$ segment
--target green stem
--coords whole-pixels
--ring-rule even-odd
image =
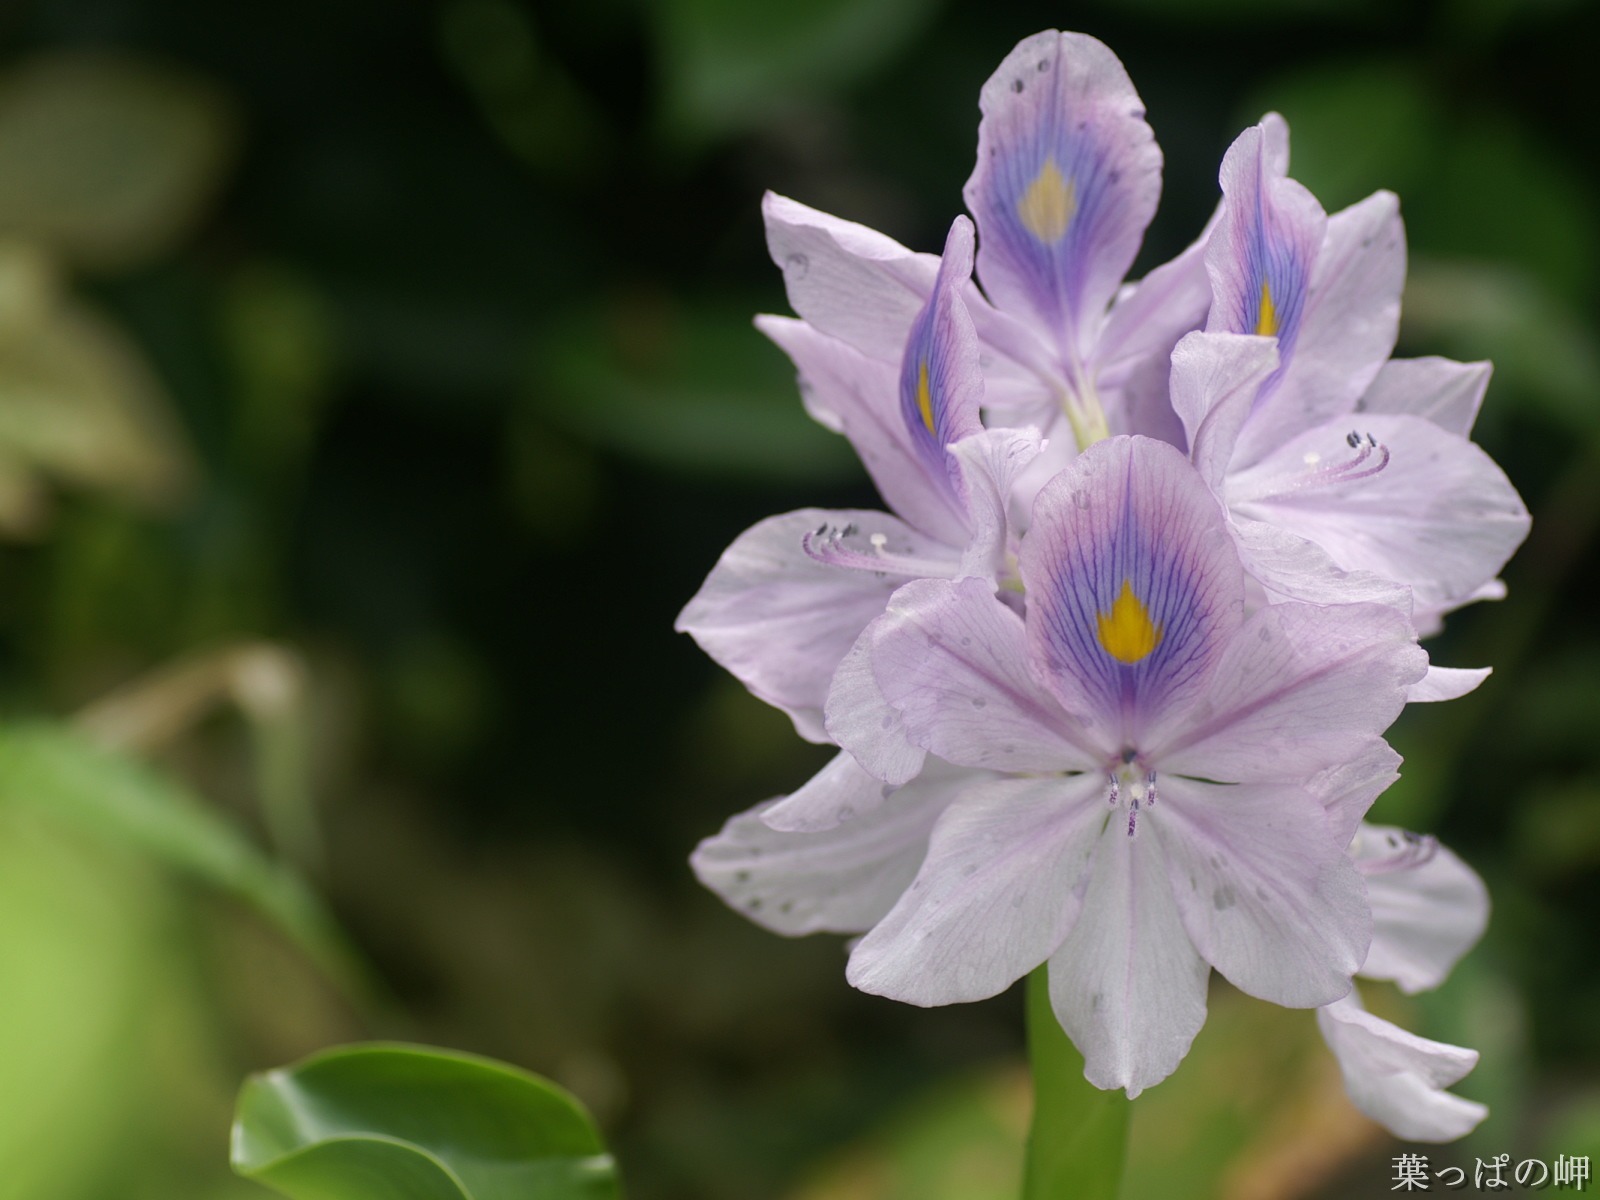
[[[1026,1151],[1023,1200],[1116,1200],[1125,1162],[1130,1103],[1121,1092],[1102,1091],[1084,1079],[1082,1058],[1063,1031],[1050,1005],[1045,965],[1031,973],[1027,982],[1027,1023],[1029,1054],[1034,1078],[1035,1105]]]

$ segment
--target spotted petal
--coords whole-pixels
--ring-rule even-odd
[[[851,955],[846,978],[861,990],[924,1006],[973,1001],[997,994],[1053,954],[1076,920],[1095,842],[1106,816],[1098,778],[1083,777],[1003,780],[969,787],[937,820],[923,866],[891,912],[862,939]]]
[[[1477,874],[1437,840],[1389,827],[1362,825],[1349,851],[1366,880],[1374,919],[1374,941],[1360,974],[1369,978],[1394,980],[1403,992],[1414,993],[1440,985],[1454,965],[1480,938],[1488,921],[1489,899],[1485,886]]]
[[[1169,879],[1170,868],[1153,837],[1129,837],[1121,820],[1107,819],[1094,851],[1094,867],[1078,920],[1049,963],[1049,990],[1055,1014],[1084,1057],[1086,1078],[1101,1089],[1123,1088],[1131,1098],[1170,1075],[1182,1060],[1205,1018],[1208,966],[1196,950],[1180,918]]]
[[[1372,926],[1360,876],[1333,836],[1319,799],[1302,789],[1287,785],[1213,784],[1163,774],[1160,802],[1140,824],[1140,837],[1148,830],[1161,841],[1184,926],[1201,955],[1242,991],[1288,1007],[1315,1007],[1345,995],[1367,952]]]
[[[1107,307],[1135,256],[1159,198],[1161,154],[1144,119],[1144,107],[1120,62],[1105,45],[1087,35],[1046,31],[1021,41],[981,89],[978,162],[964,192],[981,234],[977,269],[987,293],[1002,310],[1027,314],[1062,348],[1081,354],[1098,334]]]
[[[733,817],[720,833],[701,842],[690,859],[697,878],[734,908],[773,931],[791,936],[823,931],[857,933],[870,929],[889,912],[914,877],[924,858],[932,826],[957,793],[974,782],[972,772],[958,776],[948,770],[914,782],[850,820],[822,831],[777,832],[763,819],[772,809],[765,805]],[[873,780],[865,786],[875,792],[880,785]]]

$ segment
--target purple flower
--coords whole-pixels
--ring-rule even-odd
[[[918,1004],[940,1004],[992,996],[1047,959],[1056,1013],[1085,1056],[1091,1082],[1136,1093],[1174,1070],[1204,1018],[1206,973],[1213,965],[1244,991],[1291,1006],[1316,1007],[1343,997],[1366,955],[1370,919],[1359,875],[1344,852],[1361,814],[1391,777],[1394,757],[1379,738],[1426,665],[1403,615],[1384,606],[1279,604],[1245,618],[1243,573],[1208,490],[1176,450],[1145,438],[1114,438],[1089,449],[1040,493],[1020,557],[1028,610],[1022,618],[978,581],[924,580],[903,586],[863,638],[882,698],[898,714],[909,740],[945,762],[1000,777],[970,776],[932,826],[926,856],[912,883],[852,952],[848,976],[860,988]],[[854,715],[864,733],[879,716],[864,710]],[[857,729],[833,727],[848,750]]]
[[[1429,668],[1415,636],[1454,606],[1499,593],[1495,575],[1528,528],[1520,498],[1469,436],[1489,369],[1440,359],[1392,360],[1406,256],[1395,198],[1382,192],[1332,217],[1288,173],[1287,127],[1274,114],[1236,140],[1222,165],[1223,204],[1196,245],[1134,287],[1122,284],[1159,197],[1161,159],[1128,76],[1108,49],[1087,35],[1046,32],[1020,42],[982,90],[978,162],[964,193],[977,225],[957,217],[939,259],[773,194],[764,201],[769,245],[800,319],[759,317],[756,324],[795,361],[809,413],[850,438],[892,512],[800,510],[762,522],[735,540],[679,619],[679,627],[814,741],[835,741],[842,751],[801,790],[735,817],[691,857],[700,880],[753,919],[781,933],[857,932],[846,975],[859,988],[925,1006],[984,998],[1047,962],[1052,1005],[1096,1085],[1136,1094],[1174,1071],[1202,1023],[1212,967],[1248,994],[1316,1010],[1357,1105],[1406,1137],[1450,1139],[1472,1128],[1484,1110],[1443,1091],[1475,1063],[1474,1052],[1417,1038],[1365,1012],[1351,982],[1357,972],[1414,990],[1435,985],[1480,933],[1487,904],[1477,876],[1436,845],[1360,824],[1400,761],[1380,736],[1404,704],[1470,692],[1488,672]]]
[[[1210,297],[1199,243],[1131,288],[1121,286],[1159,200],[1161,160],[1139,97],[1120,62],[1104,44],[1084,34],[1045,31],[1019,42],[981,90],[978,160],[964,193],[980,234],[977,266],[987,299],[970,286],[964,293],[982,349],[989,412],[1000,424],[1034,424],[1054,437],[1058,455],[1092,443],[1115,429],[1177,439],[1181,434],[1166,398],[1166,358],[1179,336],[1202,323]],[[936,263],[871,230],[769,193],[764,205],[771,255],[784,272],[790,301],[807,324],[878,362],[898,362],[910,322],[930,290]],[[1053,436],[1063,414],[1073,438]]]
[[[803,395],[814,418],[848,436],[893,513],[803,509],[762,521],[735,539],[678,619],[677,626],[764,700],[788,712],[804,738],[827,741],[822,714],[836,668],[864,626],[880,613],[893,590],[909,578],[978,576],[994,581],[1005,575],[1011,543],[1006,506],[1014,477],[1039,450],[1034,431],[983,430],[978,416],[983,394],[976,338],[960,294],[972,266],[972,228],[966,218],[956,218],[929,299],[913,320],[898,368],[874,361],[796,320],[763,317],[758,325],[790,354],[800,368]]]
[[[1172,353],[1171,395],[1195,464],[1228,507],[1232,531],[1249,570],[1272,596],[1327,602],[1366,600],[1414,606],[1419,629],[1434,629],[1442,612],[1499,592],[1495,576],[1529,529],[1527,512],[1505,475],[1467,436],[1488,375],[1487,367],[1437,359],[1391,360],[1405,269],[1404,237],[1395,197],[1383,191],[1329,218],[1306,189],[1287,177],[1287,127],[1275,113],[1239,136],[1223,161],[1223,206],[1205,254],[1214,296],[1205,333],[1189,334]]]

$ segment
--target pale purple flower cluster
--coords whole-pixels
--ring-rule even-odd
[[[851,440],[891,512],[803,510],[768,519],[738,537],[681,615],[678,626],[809,739],[839,745],[839,755],[800,791],[736,817],[693,854],[697,875],[729,903],[778,933],[854,933],[847,978],[862,989],[924,1006],[988,998],[1045,963],[1054,1010],[1096,1085],[1136,1094],[1175,1070],[1203,1022],[1212,968],[1248,994],[1317,1012],[1357,1106],[1406,1138],[1444,1140],[1468,1132],[1485,1110],[1442,1090],[1471,1069],[1477,1054],[1410,1035],[1363,1010],[1351,977],[1393,980],[1406,992],[1436,986],[1484,929],[1488,899],[1478,876],[1433,840],[1362,823],[1400,763],[1381,735],[1408,701],[1445,700],[1472,690],[1488,672],[1431,667],[1417,643],[1453,607],[1501,593],[1497,574],[1529,527],[1517,492],[1468,435],[1488,379],[1488,364],[1392,359],[1406,259],[1396,199],[1384,192],[1331,216],[1288,173],[1287,126],[1274,114],[1242,133],[1222,161],[1222,204],[1196,244],[1137,283],[1123,283],[1158,201],[1162,158],[1122,64],[1093,37],[1047,31],[1021,42],[982,89],[977,164],[939,259],[777,195],[765,201],[769,244],[800,318],[758,317],[758,326],[794,359],[810,415]]]

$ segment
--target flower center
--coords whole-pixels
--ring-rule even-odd
[[[1128,808],[1127,834],[1134,837],[1140,806],[1153,807],[1158,799],[1157,772],[1146,765],[1133,747],[1125,747],[1118,758],[1107,766],[1108,801],[1114,807],[1126,801]]]

